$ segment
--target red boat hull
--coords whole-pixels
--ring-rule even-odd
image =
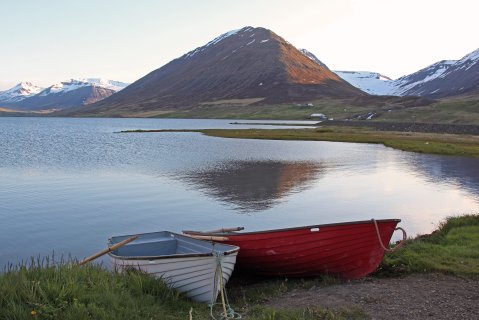
[[[369,274],[377,269],[384,256],[384,250],[380,244],[374,221],[365,221],[309,226],[305,227],[257,232],[237,233],[217,233],[213,235],[224,236],[229,239],[221,242],[241,247],[237,259],[236,268],[263,275],[297,277],[307,277],[328,274],[347,279],[359,278]],[[401,221],[396,219],[376,220],[382,242],[387,245],[389,243],[396,226]]]

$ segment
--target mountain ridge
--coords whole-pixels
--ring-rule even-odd
[[[394,80],[375,78],[383,81],[371,81],[372,77],[365,74],[376,74],[373,72],[347,71],[334,71],[345,80],[360,89],[371,94],[378,95],[415,96],[420,96],[434,99],[479,93],[479,48],[458,60],[441,60],[417,71]]]
[[[81,78],[79,79],[72,79],[54,84],[45,88],[38,87],[33,85],[29,82],[23,82],[8,90],[0,92],[0,105],[4,105],[15,110],[30,111],[53,109],[63,109],[83,105],[91,104],[105,98],[126,87],[128,83],[100,78]],[[23,92],[17,88],[24,88]],[[27,88],[29,90],[27,95]]]
[[[246,27],[241,29],[230,31],[219,36],[202,46],[192,50],[149,73],[118,93],[89,107],[87,111],[127,108],[133,108],[143,111],[155,109],[196,107],[226,101],[249,100],[253,99],[256,104],[310,101],[321,97],[358,97],[367,95],[340,78],[326,67],[315,62],[285,40],[270,30],[263,28]]]

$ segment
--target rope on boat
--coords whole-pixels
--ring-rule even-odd
[[[216,293],[218,289],[218,281],[220,286],[221,303],[212,302],[209,306],[210,306],[210,314],[211,318],[215,320],[232,319],[240,319],[242,318],[241,314],[237,313],[229,304],[228,298],[224,287],[223,278],[223,274],[221,260],[221,255],[215,252],[214,255],[216,256],[217,264],[214,277],[214,285],[213,292]],[[222,305],[223,311],[220,315],[220,318],[216,318],[213,314],[213,310],[215,305]],[[219,275],[219,281],[217,280]]]
[[[407,236],[406,232],[403,228],[399,227],[395,228],[395,230],[393,231],[400,230],[401,230],[403,235],[403,239],[392,248],[389,248],[385,246],[382,240],[380,235],[379,228],[375,219],[372,219],[373,223],[374,223],[378,239],[380,244],[384,251],[389,252],[393,252],[402,246],[405,242],[407,238]]]

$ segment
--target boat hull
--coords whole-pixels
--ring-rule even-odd
[[[366,221],[310,226],[298,228],[242,233],[217,233],[213,234],[229,237],[227,241],[220,242],[240,247],[236,265],[236,269],[262,275],[297,277],[309,277],[327,274],[347,279],[355,279],[368,275],[376,270],[384,256],[384,250],[380,244],[374,221]],[[388,244],[399,220],[395,219],[388,220],[377,220],[379,234],[383,243]]]
[[[163,281],[171,288],[175,289],[194,301],[206,303],[214,303],[219,293],[221,286],[226,284],[234,269],[239,248],[234,246],[227,246],[206,241],[194,239],[169,232],[142,234],[138,239],[116,250],[109,253],[113,267],[119,271],[134,269],[146,273]],[[120,241],[127,236],[123,236],[110,239],[110,244]]]
[[[177,290],[185,295],[189,298],[195,301],[205,303],[211,303],[215,301],[218,295],[220,286],[219,278],[219,274],[217,270],[218,264],[218,259],[220,259],[223,279],[223,284],[227,283],[233,271],[236,262],[237,252],[230,255],[218,257],[213,256],[207,257],[176,258],[168,259],[146,260],[123,260],[111,258],[113,264],[117,270],[121,270],[135,269],[148,274],[165,282],[169,287]]]

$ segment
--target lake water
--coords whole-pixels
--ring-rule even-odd
[[[248,230],[257,230],[376,218],[399,218],[410,235],[431,232],[440,220],[449,215],[479,212],[479,159],[425,155],[399,151],[379,145],[326,142],[276,141],[213,138],[196,133],[115,133],[121,130],[138,129],[238,128],[226,120],[107,119],[17,118],[0,118],[0,267],[9,262],[17,263],[32,256],[69,255],[81,258],[104,248],[109,236],[163,230],[180,231],[184,229],[215,229],[221,227],[243,226]]]

